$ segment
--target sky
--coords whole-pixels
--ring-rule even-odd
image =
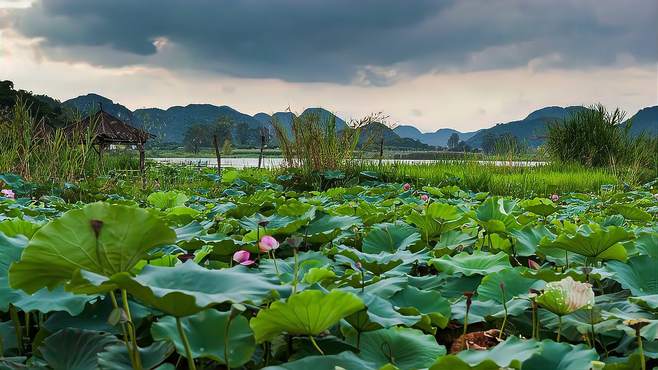
[[[301,112],[304,108],[321,106],[347,119],[382,111],[392,124],[412,124],[426,132],[446,127],[469,131],[523,118],[535,109],[552,105],[562,106],[601,103],[611,108],[619,107],[631,115],[643,107],[658,105],[658,0],[645,0],[191,0],[0,0],[0,78],[14,81],[15,87],[49,95],[63,101],[90,92],[101,94],[131,109],[205,103],[228,105],[247,114],[270,113],[286,110]]]

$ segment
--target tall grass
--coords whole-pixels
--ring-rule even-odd
[[[23,101],[18,101],[12,110],[3,114],[0,120],[0,173],[8,172],[17,174],[29,181],[44,184],[71,182],[90,176],[97,176],[109,168],[124,168],[135,165],[123,156],[105,156],[102,163],[92,145],[94,138],[94,122],[84,130],[67,135],[60,129],[50,128],[44,121],[36,121],[30,113],[29,107]]]
[[[380,167],[371,163],[364,163],[353,168],[353,171],[372,171],[378,173],[383,181],[396,182],[409,182],[417,186],[430,185],[434,186],[457,185],[463,188],[475,191],[485,191],[500,195],[512,195],[520,197],[539,196],[545,196],[555,193],[582,192],[596,193],[600,191],[602,185],[618,185],[620,181],[615,174],[605,168],[588,168],[575,164],[568,165],[556,164],[550,164],[531,167],[523,166],[511,166],[482,163],[475,161],[457,161],[443,162],[439,161],[432,163],[415,164],[403,163],[389,163]]]
[[[607,110],[603,105],[599,104],[577,112],[562,120],[549,124],[546,145],[547,151],[552,158],[563,163],[579,163],[585,166],[606,167],[623,176],[626,181],[636,183],[647,177],[656,177],[658,150],[658,139],[645,135],[633,136],[630,132],[630,126],[624,122],[625,113],[618,109],[611,111]]]
[[[359,141],[361,130],[371,119],[366,119],[351,123],[340,131],[337,130],[335,116],[321,117],[318,113],[307,114],[298,116],[294,115],[289,129],[283,124],[277,121],[273,122],[274,131],[280,146],[281,152],[287,167],[301,169],[303,173],[310,174],[320,171],[344,169],[353,157]]]

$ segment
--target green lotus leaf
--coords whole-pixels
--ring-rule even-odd
[[[575,346],[564,343],[557,343],[550,340],[545,340],[541,342],[541,350],[523,363],[522,370],[533,370],[537,369],[548,370],[572,370],[589,369],[591,361],[598,360],[599,356],[594,349],[587,348],[582,344]]]
[[[637,304],[642,307],[647,309],[654,310],[654,311],[658,309],[658,294],[654,294],[652,295],[647,295],[639,297],[629,297],[629,301],[633,303]]]
[[[498,303],[501,303],[509,301],[516,297],[527,295],[530,289],[540,289],[544,286],[544,282],[522,276],[518,269],[514,268],[504,270],[486,275],[477,289],[479,299],[484,300],[490,299]],[[501,289],[501,284],[504,288],[504,295],[505,299],[503,299],[503,289]]]
[[[490,321],[496,319],[503,319],[506,313],[503,305],[492,300],[484,300],[474,299],[469,312],[468,323],[474,323]],[[530,307],[530,301],[523,299],[515,299],[507,302],[507,315],[510,317],[524,315]],[[452,312],[452,320],[463,323],[466,312],[466,304],[465,299],[453,304],[451,308]]]
[[[223,364],[227,364],[225,354],[228,354],[230,366],[235,367],[241,366],[250,360],[255,350],[255,341],[247,319],[243,316],[239,315],[229,321],[230,312],[223,312],[212,309],[208,309],[181,319],[181,324],[189,341],[193,358],[208,358]],[[165,316],[151,326],[151,332],[154,340],[161,341],[165,340],[174,343],[176,350],[180,355],[185,356],[185,348],[177,328],[176,319],[171,316]]]
[[[147,256],[147,251],[157,246],[172,243],[175,239],[174,231],[168,227],[158,218],[145,210],[126,206],[112,205],[105,203],[92,203],[80,209],[72,210],[44,226],[36,232],[23,252],[20,260],[11,266],[9,276],[11,287],[33,293],[44,286],[51,289],[70,280],[76,271],[85,270],[104,276],[110,276],[117,273],[130,271],[139,261]],[[94,223],[98,233],[96,239]]]
[[[527,360],[541,350],[541,344],[534,340],[522,340],[517,337],[513,336],[503,342],[488,350],[468,350],[460,352],[455,355],[447,355],[440,358],[435,364],[430,367],[430,370],[441,370],[445,369],[458,370],[472,369],[485,370],[492,370],[502,368],[509,368],[520,369],[523,362]]]
[[[13,321],[6,321],[4,322],[0,322],[0,341],[2,341],[3,347],[2,351],[0,351],[0,358],[2,358],[4,353],[8,352],[8,350],[15,349],[18,347],[17,343],[17,339],[15,327]]]
[[[485,275],[503,270],[511,267],[509,260],[509,256],[504,252],[500,252],[494,255],[477,250],[470,254],[465,251],[454,256],[443,256],[438,259],[430,260],[437,270],[450,274],[460,273],[467,276],[476,274],[481,275]]]
[[[431,365],[440,357],[446,354],[446,350],[444,346],[438,344],[433,336],[425,334],[421,331],[416,329],[400,327],[392,327],[394,328],[383,329],[367,332],[361,334],[359,346],[360,352],[358,356],[364,360],[376,364],[375,368],[379,368],[389,363],[401,369],[422,369]],[[356,344],[356,337],[349,338],[351,343]]]
[[[27,294],[21,290],[13,289],[9,287],[8,280],[8,270],[11,263],[18,261],[28,241],[24,236],[20,234],[13,238],[7,237],[0,231],[0,311],[7,311],[10,303],[26,312],[35,311],[45,313],[49,313],[55,311],[65,311],[73,315],[77,315],[83,310],[86,303],[95,298],[95,296],[77,295],[64,291],[63,286],[58,286],[53,291],[43,288],[32,294]]]
[[[127,349],[125,344],[117,344],[106,347],[104,352],[98,353],[98,364],[100,370],[131,370],[133,369]],[[174,349],[173,344],[166,342],[156,342],[147,347],[138,349],[142,365],[144,369],[154,369],[165,360],[173,353]]]
[[[362,225],[362,221],[357,217],[351,216],[334,216],[326,214],[324,215],[318,214],[314,220],[309,223],[308,227],[304,229],[304,233],[308,235],[311,241],[320,242],[326,242],[332,239],[334,235],[336,235],[338,230],[345,230],[351,227]]]
[[[581,225],[574,234],[566,233],[560,234],[554,241],[543,239],[541,247],[558,248],[587,257],[602,260],[614,260],[625,261],[627,257],[627,253],[625,247],[620,243],[634,238],[633,233],[625,230],[624,228],[615,226],[603,227],[597,224],[591,224],[587,225]]]
[[[631,257],[627,263],[615,261],[607,262],[606,269],[614,275],[612,279],[619,282],[624,289],[629,289],[634,296],[642,296],[658,294],[658,257],[651,257],[646,255]]]
[[[609,214],[618,214],[622,216],[627,220],[642,222],[650,222],[652,219],[652,215],[635,205],[625,204],[612,204],[606,209]]]
[[[111,282],[126,290],[136,299],[156,309],[176,317],[182,317],[192,315],[209,307],[225,302],[253,302],[258,304],[276,292],[287,294],[289,288],[276,284],[261,275],[246,272],[239,268],[216,270],[210,270],[189,261],[173,267],[146,266],[139,275],[134,277],[127,273],[120,273],[112,277]]]
[[[97,354],[105,351],[109,347],[121,343],[115,336],[109,334],[93,331],[74,329],[64,329],[46,338],[39,348],[40,353],[50,368],[57,370],[94,370],[98,369],[98,363]]]
[[[489,197],[476,209],[476,221],[481,225],[490,233],[504,233],[510,231],[519,227],[520,225],[517,221],[513,213],[516,209],[517,203],[511,200],[498,197]]]
[[[514,238],[516,242],[514,244],[516,255],[521,256],[531,256],[535,254],[543,238],[552,239],[555,237],[545,226],[541,225],[536,226],[529,225],[521,229],[512,230],[510,233]]]
[[[374,253],[385,252],[394,253],[399,250],[407,249],[418,241],[421,237],[417,230],[408,224],[400,223],[393,224],[391,223],[374,225],[372,230],[366,236],[363,241],[362,251],[366,253]]]
[[[284,332],[293,335],[317,335],[331,327],[344,317],[363,309],[365,306],[362,300],[355,295],[344,291],[334,290],[326,294],[320,291],[308,290],[290,296],[286,302],[277,301],[272,303],[269,308],[261,310],[256,317],[251,320],[250,324],[255,334],[257,344],[271,339]]]
[[[18,235],[25,235],[29,240],[34,234],[42,225],[34,223],[17,218],[5,220],[0,222],[0,232],[3,232],[6,236],[10,237],[14,237]]]
[[[105,299],[87,304],[81,313],[74,315],[64,311],[55,312],[50,314],[42,326],[52,333],[68,328],[72,328],[117,334],[121,334],[121,328],[118,326],[113,326],[108,323],[108,318],[114,308],[109,297]],[[149,309],[129,299],[129,306],[133,323],[138,327],[142,324],[143,320],[148,317],[154,315],[154,310]]]
[[[180,192],[174,191],[170,191],[164,192],[160,191],[152,193],[147,197],[147,201],[154,207],[160,209],[166,209],[184,205],[189,199],[186,195]]]
[[[658,233],[654,232],[655,233],[646,233],[640,234],[636,240],[635,245],[637,249],[640,253],[648,255],[652,257],[658,257]]]
[[[535,198],[526,200],[520,203],[521,207],[528,211],[540,216],[546,217],[558,211],[559,209],[550,199],[544,198]]]
[[[451,306],[449,301],[441,296],[439,292],[428,290],[420,290],[412,286],[408,286],[391,297],[390,300],[394,305],[398,307],[398,311],[406,315],[420,315],[427,316],[430,320],[432,324],[441,328],[446,328],[451,315]]]
[[[397,311],[389,300],[385,299],[373,294],[364,293],[360,295],[368,310],[363,310],[346,317],[346,321],[356,329],[362,332],[399,325],[412,326],[422,319],[420,315],[404,315]]]
[[[311,369],[315,370],[358,369],[375,369],[377,368],[375,364],[360,359],[354,352],[346,351],[336,355],[318,356],[310,356],[294,361],[274,366],[269,366],[262,369],[265,370],[307,370]]]
[[[309,269],[302,279],[304,283],[311,284],[319,283],[323,280],[328,279],[333,279],[337,276],[334,271],[328,268],[321,267],[319,268],[315,267]]]
[[[307,224],[314,214],[310,213],[306,217],[302,216],[284,216],[276,214],[267,217],[257,213],[249,217],[242,218],[239,222],[240,226],[246,230],[251,231],[248,235],[252,241],[257,239],[257,229],[260,229],[260,235],[268,234],[272,235],[281,234],[289,234],[294,232],[304,225]],[[264,223],[264,222],[268,223],[266,227],[262,227],[259,223]]]
[[[426,207],[423,213],[412,211],[406,218],[407,222],[414,225],[420,229],[422,237],[427,240],[459,227],[466,222],[463,213],[455,206],[447,204],[435,202]]]
[[[451,230],[441,234],[441,237],[435,246],[435,249],[447,248],[453,250],[459,248],[464,248],[472,246],[477,240],[476,236],[470,232],[459,230]]]

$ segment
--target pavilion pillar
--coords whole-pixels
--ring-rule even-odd
[[[215,151],[217,163],[217,169],[218,175],[222,176],[221,175],[221,156],[219,148],[218,143],[217,135],[213,135],[213,143]]]

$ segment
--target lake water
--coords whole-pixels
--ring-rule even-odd
[[[216,158],[148,158],[150,160],[161,163],[182,164],[186,165],[210,167],[217,167]],[[258,158],[245,157],[247,158],[222,158],[222,167],[245,168],[258,166]],[[531,161],[486,161],[482,160],[477,162],[483,164],[489,164],[499,166],[512,166],[533,167],[547,164],[547,162]],[[436,160],[415,160],[393,159],[384,159],[384,163],[426,164],[440,162]],[[283,162],[283,158],[263,158],[263,166],[267,168],[274,168],[282,166]],[[452,160],[441,160],[441,162],[460,162]],[[377,164],[377,160],[370,160],[372,162]]]

